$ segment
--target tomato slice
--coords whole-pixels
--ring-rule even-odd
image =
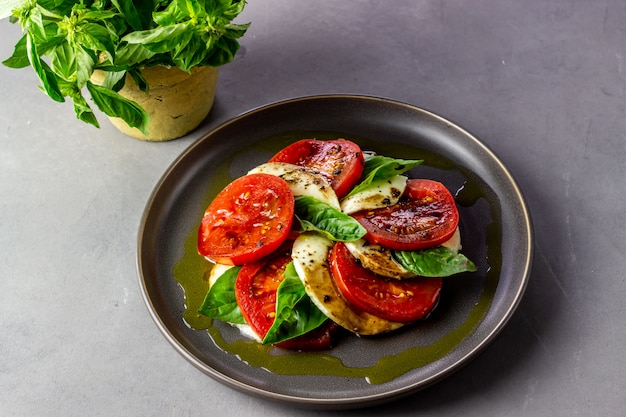
[[[459,221],[459,216],[453,196],[442,183],[424,179],[409,179],[403,198],[396,204],[388,207],[370,210],[364,210],[351,215],[364,226],[367,231],[365,238],[369,243],[376,243],[393,250],[412,251],[437,246],[450,239],[455,232]]]
[[[283,274],[291,259],[291,245],[285,245],[270,256],[262,260],[252,263],[243,265],[237,277],[235,285],[236,299],[245,320],[260,337],[264,338],[274,322],[276,307],[276,295],[278,287],[284,278]]]
[[[219,193],[206,210],[199,229],[198,238],[198,250],[200,254],[216,262],[231,265],[241,265],[258,260],[274,251],[286,240],[292,225],[294,213],[294,197],[287,183],[279,177],[267,174],[251,174],[239,178],[232,182]]]
[[[338,198],[345,196],[356,184],[359,180],[364,168],[364,157],[360,147],[354,142],[344,139],[340,139],[324,141],[313,139],[303,139],[292,144],[283,149],[271,158],[269,162],[281,162],[294,164],[307,167],[319,172],[328,179]]]
[[[404,323],[409,323],[426,317],[437,304],[443,283],[442,278],[422,278],[398,280],[383,277],[361,266],[343,243],[336,243],[333,248],[329,260],[333,277],[341,294],[351,306],[358,310],[363,311],[384,319]]]
[[[259,261],[243,265],[237,277],[235,285],[235,295],[243,317],[259,337],[263,339],[273,324],[275,319],[277,289],[284,278],[284,273],[287,266],[291,261],[291,245],[286,243],[271,255]],[[293,350],[319,350],[331,348],[334,340],[334,335],[338,330],[338,326],[328,319],[323,325],[303,335],[275,344],[280,347]]]

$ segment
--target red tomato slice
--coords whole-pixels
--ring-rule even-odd
[[[364,210],[351,215],[364,226],[367,231],[365,238],[369,243],[376,243],[393,250],[400,250],[407,251],[423,249],[440,245],[452,237],[457,227],[459,220],[459,215],[453,197],[444,185],[438,182],[424,179],[410,179],[407,183],[404,198],[398,203],[388,207],[371,210]]]
[[[232,182],[219,193],[206,210],[199,229],[198,240],[198,250],[200,254],[216,262],[231,265],[240,265],[258,260],[274,251],[286,240],[293,222],[294,210],[294,197],[287,183],[279,177],[267,174],[250,174],[242,177]]]
[[[242,266],[236,280],[235,291],[237,302],[244,318],[261,339],[263,339],[275,321],[276,297],[278,287],[284,278],[283,274],[287,265],[291,262],[291,245],[285,244],[271,255],[259,261]],[[328,319],[325,324],[310,332],[286,341],[278,343],[277,346],[287,349],[296,350],[318,350],[327,349],[332,346],[334,333],[338,332],[338,326]]]
[[[237,277],[235,287],[237,303],[245,320],[260,337],[264,338],[274,322],[276,307],[276,297],[277,289],[284,278],[283,274],[287,265],[291,260],[291,245],[286,245],[268,257],[257,262],[243,265]]]
[[[364,157],[360,147],[356,143],[343,139],[325,141],[313,139],[303,139],[292,144],[283,149],[271,158],[269,162],[281,162],[294,164],[307,167],[319,172],[328,179],[338,198],[345,196],[357,183],[363,171],[364,165]]]
[[[333,248],[329,259],[333,277],[340,292],[350,305],[357,309],[387,320],[403,323],[409,323],[426,317],[436,305],[438,301],[443,282],[442,278],[423,278],[399,280],[386,278],[376,274],[369,270],[362,267],[343,243],[337,243]]]

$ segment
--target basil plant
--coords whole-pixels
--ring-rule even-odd
[[[0,19],[7,17],[22,28],[23,35],[16,45],[12,55],[3,61],[4,66],[15,68],[32,67],[41,83],[41,90],[58,103],[71,98],[78,119],[97,127],[99,124],[89,103],[83,94],[88,93],[93,103],[108,116],[122,118],[129,126],[138,128],[145,134],[149,116],[138,104],[123,97],[118,93],[129,74],[140,89],[147,93],[149,86],[139,70],[153,66],[177,67],[186,72],[197,66],[221,66],[232,61],[239,47],[238,39],[244,35],[250,24],[236,24],[232,21],[244,10],[245,0],[8,0],[0,9]],[[94,70],[105,70],[105,82],[100,86],[89,80]]]

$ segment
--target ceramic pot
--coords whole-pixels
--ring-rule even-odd
[[[156,66],[140,70],[148,83],[149,91],[148,96],[137,87],[131,76],[127,74],[125,86],[118,92],[123,96],[139,104],[150,116],[147,136],[138,129],[129,127],[122,119],[110,117],[112,124],[125,134],[138,139],[150,141],[165,141],[181,137],[195,129],[206,117],[212,107],[214,101],[218,75],[218,68],[206,66],[192,68],[191,73],[187,73],[177,68],[168,68],[161,66]],[[103,71],[95,71],[92,77],[93,83],[102,84],[105,75]]]

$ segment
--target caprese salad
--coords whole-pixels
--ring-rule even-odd
[[[198,312],[239,327],[244,334],[263,343],[298,350],[328,349],[333,345],[335,334],[342,328],[359,335],[373,335],[391,331],[426,318],[438,302],[444,277],[477,269],[460,251],[459,214],[453,197],[442,183],[426,179],[412,179],[404,174],[424,161],[397,159],[362,151],[358,144],[344,139],[327,140],[303,139],[281,150],[268,161],[227,185],[208,206],[201,221],[198,234],[198,252],[214,264],[210,273],[210,288]]]

